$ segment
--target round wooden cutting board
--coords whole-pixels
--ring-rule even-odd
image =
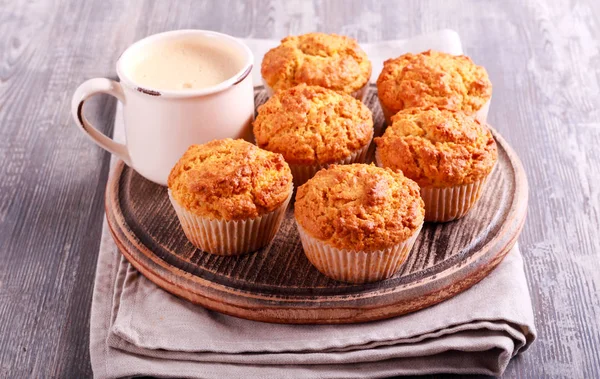
[[[493,130],[499,148],[498,161],[482,197],[469,214],[460,220],[443,224],[426,223],[407,261],[393,278],[376,283],[357,285],[337,282],[326,277],[316,270],[305,257],[293,219],[293,200],[279,232],[272,244],[257,252],[237,257],[214,256],[195,248],[187,241],[169,201],[166,188],[146,180],[122,162],[117,164],[109,180],[106,195],[106,209],[108,224],[117,246],[132,265],[150,280],[171,293],[208,308],[234,316],[261,321],[283,323],[352,323],[383,319],[422,309],[452,297],[481,280],[500,262],[516,241],[525,220],[528,193],[526,177],[518,157],[499,134]],[[383,132],[383,117],[377,101],[376,90],[372,86],[365,102],[373,111],[377,136]],[[267,100],[264,90],[256,89],[256,106]],[[373,145],[369,157],[373,156]]]

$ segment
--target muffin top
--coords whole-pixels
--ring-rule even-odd
[[[487,176],[491,171],[497,159],[497,150],[496,143],[489,129],[478,121],[462,112],[432,107],[425,108],[410,108],[399,112],[392,117],[392,124],[386,130],[383,136],[375,139],[377,146],[377,153],[382,166],[402,171],[405,175],[415,181],[422,187],[446,187],[472,183]]]
[[[301,83],[312,85],[317,85],[349,94],[360,89],[369,82],[371,74],[371,64],[366,54],[359,46],[356,40],[348,37],[334,34],[313,33],[296,36],[291,36],[284,38],[279,46],[267,52],[262,62],[261,73],[267,84],[275,91],[286,89]]]
[[[237,220],[254,218],[274,210],[286,200],[292,189],[292,176],[288,165],[280,154],[265,151],[244,140],[223,139],[214,141],[201,145],[192,145],[172,169],[168,179],[168,186],[172,196],[182,207],[197,215],[214,219]]]
[[[474,64],[468,56],[456,56],[445,53],[430,50],[419,54],[406,54],[394,59],[390,59],[384,62],[384,67],[377,81],[378,94],[381,102],[394,113],[400,110],[412,107],[420,107],[434,105],[450,109],[461,110],[468,114],[472,114],[481,109],[486,102],[490,100],[492,93],[492,86],[485,68]]]
[[[393,246],[410,238],[422,224],[424,219],[424,204],[419,192],[419,188],[415,182],[405,177],[402,173],[366,164],[353,164],[351,165],[334,165],[327,169],[321,170],[305,184],[298,188],[295,206],[295,216],[298,223],[307,233],[333,247],[341,249],[368,251],[379,250]]]
[[[282,154],[287,162],[293,164],[327,164],[347,158],[354,152],[370,143],[373,135],[373,123],[371,111],[363,103],[349,95],[320,87],[302,84],[277,93],[258,109],[258,114],[253,127],[257,145],[264,149]]]

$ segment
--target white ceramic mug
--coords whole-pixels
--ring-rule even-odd
[[[133,44],[119,57],[116,67],[120,82],[102,78],[91,79],[78,86],[72,100],[72,114],[79,127],[98,145],[117,156],[147,179],[165,186],[170,171],[189,146],[227,137],[251,139],[251,125],[254,115],[254,102],[252,76],[253,55],[249,48],[233,37],[212,31],[192,30],[179,30],[152,35]],[[141,52],[151,44],[169,39],[179,39],[183,38],[201,38],[208,44],[214,44],[227,50],[232,56],[232,62],[239,62],[239,69],[234,76],[214,86],[200,89],[173,90],[165,91],[140,86],[133,82],[127,72],[127,62]],[[90,124],[83,114],[83,107],[85,100],[98,93],[110,94],[123,103],[123,111],[126,133],[126,145],[118,143],[103,134]]]

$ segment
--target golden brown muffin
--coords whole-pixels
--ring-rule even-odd
[[[383,136],[376,138],[378,160],[382,166],[402,171],[406,176],[415,181],[422,187],[449,187],[472,183],[486,177],[491,171],[497,159],[497,147],[492,135],[488,128],[463,112],[431,107],[425,108],[410,108],[399,112],[392,117],[392,125],[388,127]]]
[[[292,176],[288,165],[281,155],[263,150],[243,140],[224,139],[212,141],[202,145],[191,145],[169,174],[168,184],[172,197],[184,208],[196,215],[215,219],[238,220],[254,218],[272,211],[281,205],[288,197],[292,188]]]
[[[456,110],[461,110],[470,115],[480,110],[492,97],[492,86],[485,68],[474,64],[468,56],[456,56],[445,53],[430,50],[419,54],[406,54],[394,59],[390,59],[384,62],[384,67],[377,81],[378,95],[383,108],[386,108],[390,116],[403,109],[414,107],[421,107],[434,105]]]
[[[370,143],[373,135],[373,123],[371,111],[360,101],[348,95],[319,87],[302,84],[278,93],[258,108],[258,114],[253,127],[257,145],[264,149],[282,154],[289,164],[327,164],[342,160]]]
[[[295,206],[295,217],[299,225],[313,237],[336,248],[357,251],[371,251],[385,249],[407,240],[421,227],[424,217],[424,205],[419,193],[419,188],[416,183],[405,177],[402,173],[365,164],[353,164],[351,165],[335,165],[320,171],[304,185],[298,188]]]
[[[267,84],[275,91],[284,90],[301,83],[316,85],[350,94],[362,88],[368,83],[371,73],[371,63],[365,53],[354,39],[334,34],[313,33],[296,36],[291,36],[284,38],[279,46],[267,52],[264,57],[261,67],[261,73]]]

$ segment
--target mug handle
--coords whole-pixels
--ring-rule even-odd
[[[127,165],[131,166],[130,157],[126,145],[116,142],[99,131],[93,126],[89,122],[83,114],[83,107],[86,100],[94,95],[101,93],[112,95],[125,105],[125,97],[121,86],[118,82],[104,78],[94,78],[82,83],[76,90],[73,96],[71,107],[72,115],[76,123],[80,126],[82,131],[92,140],[101,147],[123,160]]]

